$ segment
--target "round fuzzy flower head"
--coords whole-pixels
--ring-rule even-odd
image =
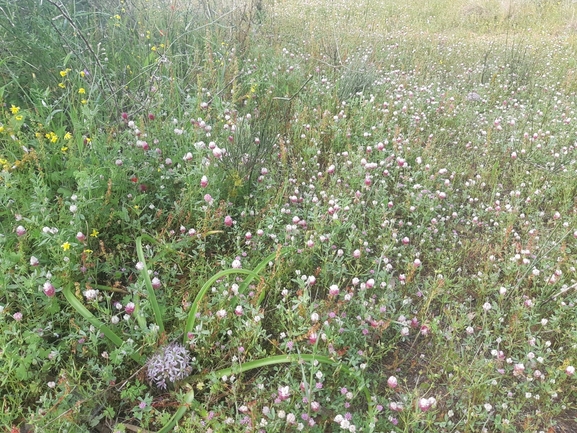
[[[166,389],[168,382],[172,383],[181,380],[190,375],[192,368],[190,365],[191,361],[190,355],[186,348],[177,343],[171,343],[161,349],[147,361],[148,379],[153,382],[161,389]]]
[[[46,281],[43,286],[43,291],[45,295],[49,297],[53,297],[55,294],[55,289],[53,285],[52,285],[50,281]]]

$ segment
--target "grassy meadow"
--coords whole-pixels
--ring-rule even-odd
[[[577,424],[577,2],[541,0],[240,0],[97,0],[0,0],[0,311],[0,432],[90,433],[149,432],[364,432],[386,433],[575,432]]]

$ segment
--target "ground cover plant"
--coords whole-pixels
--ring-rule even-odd
[[[0,265],[0,428],[7,432],[256,432],[560,432],[577,430],[577,274],[577,176],[575,3],[562,1],[338,1],[152,2],[145,0],[110,2],[0,0]]]

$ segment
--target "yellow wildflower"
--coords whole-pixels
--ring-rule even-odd
[[[86,104],[87,102],[87,100],[86,99],[82,99],[81,102],[82,104]]]
[[[53,132],[52,132],[45,134],[45,137],[53,143],[56,143],[58,140],[58,136]]]
[[[79,88],[78,93],[81,94],[85,94],[85,89],[83,88]]]
[[[22,115],[19,115],[15,116],[15,118],[18,122],[19,121],[23,120],[23,116]]]
[[[64,134],[64,138],[65,140],[69,140],[73,137],[71,133],[70,132],[66,132],[65,136]]]
[[[58,84],[59,87],[63,89],[67,86],[65,84],[61,82],[61,83]]]
[[[60,76],[62,77],[66,77],[69,71],[69,69],[64,70],[60,71]]]
[[[89,235],[92,237],[98,237],[99,233],[100,232],[95,229],[93,229],[91,234]]]
[[[117,14],[117,15],[114,16],[114,18],[116,18],[118,20],[122,19],[121,18],[121,16]]]
[[[20,107],[15,106],[12,104],[10,108],[11,113],[13,114],[17,114],[19,112],[20,108]]]
[[[4,126],[2,125],[0,125],[0,133],[4,131]]]
[[[89,254],[93,252],[94,251],[90,249],[86,249],[82,252]]]
[[[68,151],[68,147],[64,146],[62,148],[61,146],[61,151],[62,153],[66,153]]]
[[[66,251],[70,249],[71,244],[68,242],[66,242],[61,245],[61,246],[64,251]]]
[[[79,72],[79,73],[82,78],[84,78],[86,74],[84,70],[82,71]]]
[[[156,46],[152,46],[151,49],[152,51],[156,51],[157,49],[157,47]]]

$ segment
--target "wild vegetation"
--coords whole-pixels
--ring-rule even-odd
[[[414,432],[559,432],[577,429],[577,271],[577,136],[575,130],[577,76],[575,2],[542,0],[478,1],[352,1],[344,0],[148,1],[0,0],[0,355],[0,427],[7,432]]]

